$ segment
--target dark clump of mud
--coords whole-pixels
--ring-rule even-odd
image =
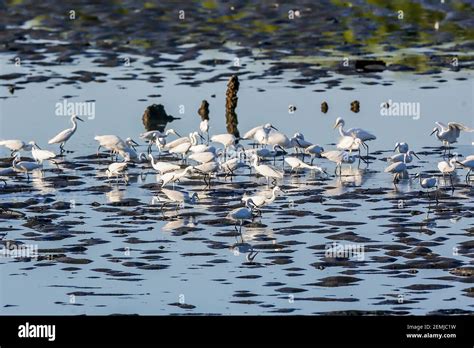
[[[143,114],[142,119],[144,126],[147,131],[156,130],[163,132],[168,122],[175,120],[176,118],[172,116],[167,114],[162,104],[154,104],[147,107]]]

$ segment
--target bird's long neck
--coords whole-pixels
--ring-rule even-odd
[[[342,137],[343,135],[343,137],[348,135],[346,131],[343,129],[344,125],[342,124],[340,124],[339,127],[339,132]]]
[[[156,164],[155,163],[153,156],[149,156],[151,161],[152,166],[155,167]]]
[[[258,158],[256,157],[255,156],[252,163],[255,168],[258,164]]]
[[[272,191],[272,195],[270,199],[270,202],[273,202],[276,198],[276,189],[275,187]]]
[[[71,117],[71,121],[73,125],[74,126],[70,129],[74,130],[72,131],[76,130],[77,126],[77,122],[75,118],[76,117]]]

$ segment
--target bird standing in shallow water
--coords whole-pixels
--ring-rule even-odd
[[[251,199],[248,199],[245,203],[245,207],[237,208],[231,211],[227,216],[227,218],[231,220],[236,221],[235,228],[235,230],[241,234],[242,224],[243,226],[244,221],[249,221],[247,220],[253,221],[254,215],[253,209],[255,208],[255,205]],[[240,225],[240,229],[238,231],[237,228],[237,223],[241,224]]]
[[[403,153],[407,153],[409,150],[409,145],[407,143],[403,142],[397,142],[395,145],[394,152]]]
[[[47,150],[43,150],[33,141],[29,142],[29,145],[30,143],[32,150],[31,148],[32,155],[36,162],[40,164],[42,164],[44,160],[50,160],[55,158],[57,156],[52,152]]]
[[[415,178],[419,178],[419,182],[421,187],[424,189],[428,190],[434,188],[436,188],[436,192],[435,196],[436,200],[436,204],[438,204],[438,196],[437,191],[438,185],[438,181],[436,177],[427,177],[423,178],[422,174],[418,173],[415,176]],[[426,191],[427,195],[428,195],[428,199],[430,199],[429,192],[430,191]]]
[[[440,122],[436,122],[437,127],[434,128],[430,135],[436,134],[436,138],[443,143],[444,147],[444,155],[446,155],[446,151],[447,149],[449,154],[450,152],[451,143],[452,144],[456,143],[461,131],[473,132],[474,130],[460,123],[454,122],[449,122],[447,126]]]
[[[20,150],[29,151],[31,150],[31,145],[27,144],[23,141],[14,139],[15,140],[0,140],[0,146],[3,146],[7,148],[11,151],[11,157],[14,157]]]
[[[339,170],[339,176],[341,176],[342,172],[342,164],[345,163],[351,164],[355,162],[355,157],[350,155],[349,153],[345,151],[341,151],[333,150],[334,151],[329,151],[321,153],[321,157],[325,158],[335,163],[336,163],[335,174],[336,175],[338,175],[337,171]]]
[[[448,161],[442,161],[438,163],[438,168],[439,170],[442,174],[444,182],[446,182],[445,177],[447,175],[449,176],[452,190],[454,191],[454,186],[452,178],[452,175],[455,174],[456,170],[456,166],[455,165],[457,161],[457,157],[453,157],[455,158],[452,158]]]
[[[60,144],[60,154],[64,153],[64,146],[67,141],[73,136],[76,131],[77,127],[77,121],[75,120],[81,120],[79,121],[84,122],[81,118],[74,114],[73,114],[70,119],[73,125],[72,127],[64,130],[59,133],[54,137],[48,141],[48,144]]]
[[[12,163],[12,166],[15,171],[26,173],[27,177],[28,182],[29,180],[29,172],[31,172],[40,168],[42,168],[42,165],[35,162],[21,161],[19,157],[15,157],[15,158]]]
[[[461,162],[459,161],[455,162],[457,163],[463,167],[469,169],[467,174],[466,175],[466,182],[469,182],[470,176],[471,171],[474,169],[474,156],[468,156],[465,160]]]
[[[366,147],[367,151],[367,157],[369,154],[369,147],[366,142],[368,141],[375,140],[376,136],[365,130],[360,128],[351,128],[347,130],[344,130],[345,121],[340,117],[338,117],[333,128],[339,128],[339,132],[341,136],[352,136],[353,138],[357,138],[361,140],[363,146]]]
[[[128,179],[126,174],[127,164],[126,162],[114,162],[116,163],[111,163],[106,171],[107,176],[110,178],[110,177],[115,176],[117,180],[121,176],[122,176],[126,184],[128,183]]]
[[[267,180],[267,185],[269,185],[269,180],[273,178],[273,183],[275,183],[277,179],[282,179],[284,175],[284,173],[269,165],[262,164],[258,164],[258,158],[257,156],[253,156],[252,164],[258,174],[265,177]]]

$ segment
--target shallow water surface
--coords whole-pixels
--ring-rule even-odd
[[[411,163],[408,172],[437,174],[437,163],[443,159],[438,140],[429,136],[435,121],[456,121],[474,127],[472,71],[459,70],[428,74],[388,71],[375,74],[344,75],[333,72],[310,83],[297,83],[300,71],[286,70],[280,75],[253,78],[274,61],[242,59],[239,79],[238,126],[241,133],[268,121],[290,136],[301,131],[307,140],[320,144],[327,150],[334,149],[339,133],[331,128],[337,116],[345,117],[347,127],[362,127],[376,134],[377,140],[370,142],[371,162],[344,166],[341,178],[333,176],[334,164],[319,158],[314,163],[328,169],[329,178],[310,172],[290,173],[287,164],[285,178],[277,183],[285,191],[273,204],[262,209],[262,216],[243,226],[241,237],[226,216],[229,211],[241,205],[241,196],[267,188],[265,180],[242,168],[233,179],[218,176],[208,189],[198,175],[183,179],[174,187],[199,194],[199,203],[176,211],[172,205],[162,208],[152,197],[160,196],[156,173],[147,162],[129,165],[129,185],[106,179],[105,170],[110,161],[105,154],[97,157],[94,136],[107,133],[137,139],[143,128],[141,117],[148,104],[162,103],[169,114],[181,118],[166,125],[185,135],[199,127],[197,110],[203,98],[209,101],[211,134],[225,133],[224,103],[227,77],[234,72],[232,53],[205,49],[196,59],[174,66],[175,55],[167,55],[151,69],[142,57],[134,56],[132,66],[100,67],[92,62],[99,54],[92,49],[71,64],[55,66],[25,64],[18,68],[9,63],[13,56],[1,54],[2,74],[26,73],[14,81],[19,87],[12,96],[5,87],[0,91],[0,138],[35,139],[40,146],[57,151],[56,146],[47,146],[47,140],[70,123],[68,117],[54,115],[57,101],[95,101],[95,115],[78,125],[78,131],[65,147],[70,151],[55,165],[45,164],[44,173],[34,172],[29,183],[24,176],[6,176],[7,186],[0,191],[2,233],[9,232],[0,243],[38,245],[39,259],[5,257],[0,259],[0,306],[2,314],[265,314],[382,313],[391,314],[461,313],[472,312],[472,253],[474,186],[464,182],[465,170],[459,170],[454,193],[440,178],[439,205],[422,194],[417,180],[403,180],[395,191],[390,175],[383,172],[396,141],[406,141],[422,158]],[[381,104],[388,101],[419,102],[421,112],[418,119],[411,116],[380,116]],[[364,248],[361,257],[331,258],[325,252],[333,243]],[[463,157],[474,153],[473,133],[463,133],[454,151]],[[103,73],[90,82],[78,82],[79,70]],[[30,76],[48,76],[46,81],[21,83]],[[8,151],[1,149],[2,167],[9,167]],[[208,67],[200,61],[223,60],[225,64]],[[350,112],[350,103],[360,101],[360,113]],[[326,100],[330,110],[324,115],[319,106]],[[296,106],[296,111],[289,113],[290,105]],[[147,151],[143,141],[139,151]],[[281,157],[276,165],[282,167]]]

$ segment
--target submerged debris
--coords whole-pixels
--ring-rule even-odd
[[[164,131],[165,127],[168,122],[172,122],[174,119],[179,119],[167,114],[162,104],[154,104],[147,107],[142,117],[143,123],[147,131],[154,130]]]

